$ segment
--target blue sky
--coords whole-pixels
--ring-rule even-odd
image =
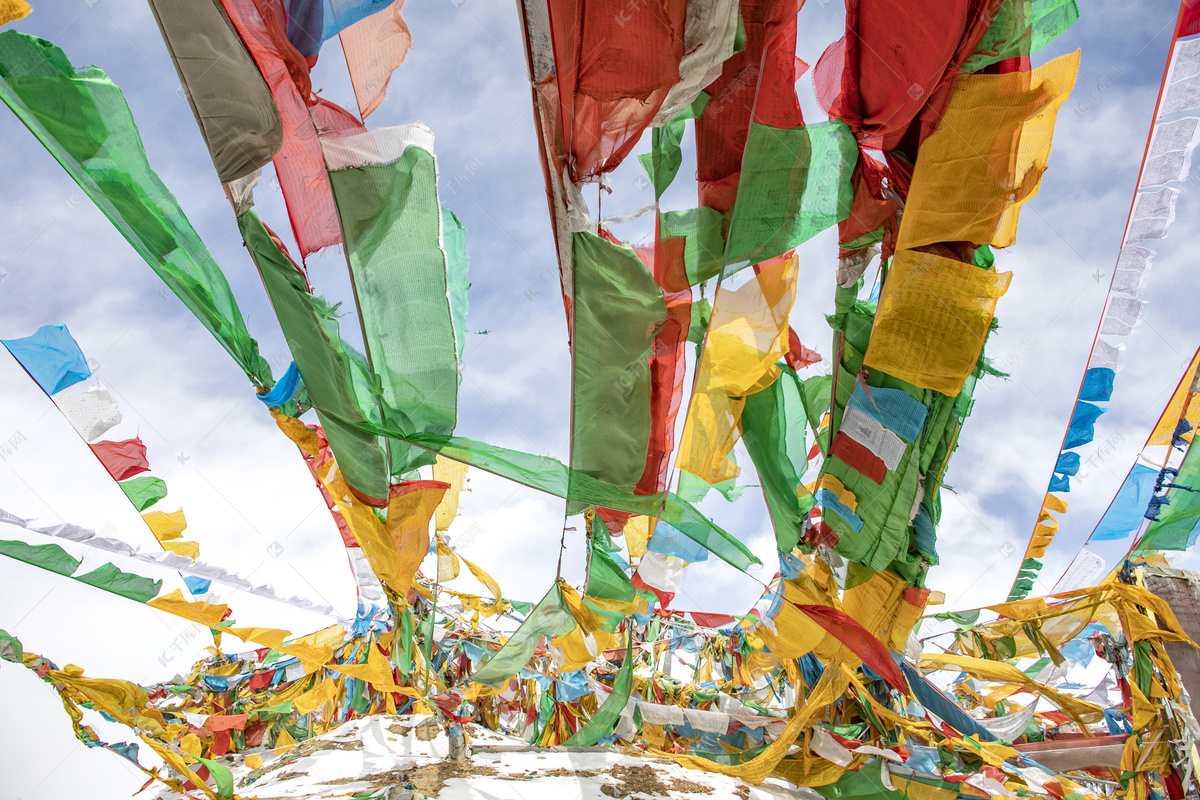
[[[353,614],[353,588],[336,531],[294,448],[277,432],[238,369],[14,117],[0,109],[0,165],[6,186],[0,204],[0,337],[24,336],[46,322],[67,324],[126,416],[112,437],[142,436],[152,468],[171,490],[161,509],[184,508],[204,558],[289,594],[307,595]],[[938,542],[943,564],[932,571],[927,585],[947,592],[948,607],[974,607],[1004,599],[1039,508],[1097,323],[1131,199],[1177,8],[1172,2],[1122,3],[1106,0],[1084,5],[1079,23],[1034,62],[1082,47],[1082,64],[1074,94],[1062,108],[1042,192],[1023,209],[1016,247],[997,255],[997,267],[1015,273],[988,350],[1013,376],[981,388],[950,469]],[[565,460],[569,414],[569,356],[518,22],[513,5],[475,0],[411,0],[405,11],[415,44],[370,127],[423,121],[436,132],[442,199],[466,224],[471,262],[470,331],[466,350],[459,433]],[[124,89],[151,161],[226,272],[249,325],[278,374],[290,359],[147,6],[127,0],[51,0],[11,27],[52,39],[79,65],[98,64]],[[1057,578],[1112,496],[1196,346],[1189,247],[1199,204],[1187,191],[1149,279],[1146,319],[1128,345],[1111,408],[1097,426],[1096,445],[1118,435],[1114,454],[1070,492],[1071,510],[1047,560],[1046,577]],[[0,561],[0,626],[57,663],[76,663],[93,675],[153,682],[185,670],[203,651],[176,620],[18,563]],[[126,501],[56,410],[6,355],[0,359],[0,442],[20,441],[0,465],[0,507],[45,525],[67,520],[153,549],[154,543]],[[30,674],[9,665],[0,670],[0,691],[14,723],[0,731],[0,798],[58,797],[84,786],[94,797],[127,796],[143,782],[114,757],[76,744],[56,698]],[[536,600],[553,579],[563,516],[562,501],[474,472],[452,535],[461,551],[490,571],[511,596]],[[829,357],[831,336],[822,316],[832,305],[836,239],[830,231],[804,245],[793,324],[806,344]],[[760,584],[712,562],[691,567],[676,605],[683,610],[742,611],[758,598]],[[703,508],[770,563],[773,543],[761,496],[750,489],[736,505],[708,499]],[[842,31],[842,5],[810,1],[800,14],[798,55],[811,64]],[[228,597],[241,621],[303,631],[329,621],[237,593]],[[654,201],[633,158],[616,171],[604,215],[630,213]],[[329,42],[313,77],[324,96],[350,109],[355,105],[336,40]],[[330,300],[349,300],[343,256],[333,251],[308,260],[313,285]],[[286,214],[268,173],[257,192],[259,214],[287,239]],[[685,147],[685,164],[663,208],[694,206],[694,153]],[[569,534],[564,577],[578,582],[583,565],[581,541]],[[797,86],[809,121],[821,120],[806,76]],[[645,218],[616,229],[636,243],[650,230]],[[4,537],[45,541],[5,525]],[[351,339],[359,325],[347,314],[342,327]]]

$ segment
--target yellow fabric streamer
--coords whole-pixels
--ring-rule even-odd
[[[82,668],[72,665],[68,665],[61,670],[50,670],[48,676],[50,680],[61,683],[66,687],[84,696],[95,705],[115,718],[125,717],[146,707],[148,698],[144,690],[132,682],[116,679],[89,678],[84,676]]]
[[[1068,695],[1038,683],[1012,664],[949,654],[925,654],[920,661],[923,668],[958,669],[980,679],[1017,685],[1032,693],[1043,696],[1074,719],[1083,731],[1087,731],[1086,722],[1096,722],[1102,718],[1102,709],[1093,703]]]
[[[19,20],[31,13],[32,9],[29,4],[21,0],[0,0],[0,26]]]
[[[970,76],[957,83],[938,129],[922,142],[899,233],[897,249],[911,249],[942,242],[965,241],[1008,248],[1014,243],[1020,206],[1037,194],[1048,159],[1057,112],[1072,90],[1080,64],[1078,50],[1028,72]]]
[[[308,714],[324,705],[335,697],[337,693],[337,682],[331,678],[327,678],[308,691],[295,698],[293,702],[293,708],[301,715]]]
[[[180,590],[177,589],[170,594],[149,600],[146,604],[157,609],[191,621],[196,622],[211,628],[216,626],[224,619],[229,607],[225,604],[212,604],[199,601],[188,601],[184,599]]]
[[[435,535],[436,541],[437,563],[437,582],[444,582],[456,578],[460,573],[461,567],[459,559],[451,547],[445,543],[439,533]]]
[[[160,543],[181,538],[182,533],[187,527],[184,511],[181,509],[173,512],[154,511],[143,514],[142,518]]]
[[[139,737],[144,742],[169,765],[187,780],[197,787],[207,796],[213,800],[221,800],[218,794],[210,787],[194,772],[189,767],[184,757],[166,745],[162,744],[147,736],[139,733]]]
[[[426,482],[415,482],[411,484],[401,484],[392,488],[387,514],[386,531],[398,556],[398,574],[390,584],[390,588],[402,597],[407,596],[414,576],[429,549],[430,539],[429,532],[430,520],[447,490],[445,486]]]
[[[1192,392],[1193,378],[1200,363],[1200,350],[1193,359],[1150,435],[1148,441],[1148,445],[1167,445],[1171,443],[1177,423],[1184,413],[1184,406],[1187,402],[1187,410],[1185,418],[1194,428],[1200,425],[1200,402],[1194,397]],[[1194,432],[1190,431],[1181,437],[1191,443]],[[1188,402],[1189,397],[1193,398]]]
[[[448,530],[453,520],[457,516],[460,494],[464,488],[468,466],[462,463],[450,460],[438,454],[433,469],[433,480],[450,483],[450,488],[440,502],[435,513],[435,529],[439,532]]]
[[[736,477],[740,471],[729,456],[737,439],[744,397],[768,387],[778,378],[780,371],[776,364],[788,350],[788,316],[795,297],[798,257],[790,253],[757,265],[755,277],[736,289],[721,288],[716,295],[707,338],[675,465],[712,484]]]
[[[199,556],[199,545],[195,542],[181,540],[182,533],[187,527],[184,511],[181,509],[174,512],[153,511],[142,515],[143,519],[163,549],[187,557],[194,559]]]
[[[1047,493],[1044,498],[1043,509],[1058,513],[1066,513],[1068,509],[1068,503],[1057,496],[1053,494]]]
[[[802,708],[797,711],[776,740],[754,758],[742,764],[734,765],[721,764],[697,757],[656,752],[652,755],[672,759],[684,767],[736,777],[754,785],[761,784],[774,770],[786,754],[801,732],[806,728],[817,712],[824,710],[834,702],[846,688],[847,681],[839,667],[825,668],[821,679],[806,700]]]
[[[852,512],[856,512],[858,502],[855,494],[851,491],[835,476],[829,473],[822,473],[809,489],[812,494],[821,489],[825,489],[831,492]]]
[[[626,545],[631,558],[641,558],[646,552],[649,539],[653,534],[657,522],[656,518],[640,515],[630,517],[623,530],[626,541]]]
[[[998,299],[1008,288],[1012,273],[999,273],[947,258],[913,251],[900,251],[895,254],[877,311],[874,327],[863,363],[890,375],[949,396],[957,396],[979,360]]]

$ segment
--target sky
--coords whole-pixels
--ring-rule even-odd
[[[93,365],[94,377],[117,398],[125,419],[107,438],[142,437],[152,469],[170,488],[158,510],[184,509],[203,558],[286,595],[299,594],[351,617],[356,596],[339,536],[296,450],[276,429],[240,370],[9,111],[0,108],[0,338],[26,337],[42,324],[66,324]],[[1012,376],[982,384],[949,470],[937,543],[941,559],[926,584],[947,594],[945,611],[1003,601],[1032,529],[1095,333],[1130,204],[1178,6],[1163,0],[1132,4],[1103,0],[1085,4],[1077,26],[1034,58],[1034,64],[1082,48],[1082,63],[1074,92],[1059,113],[1053,149],[1039,195],[1023,207],[1016,246],[997,253],[997,269],[1014,273],[987,353]],[[478,0],[413,0],[404,10],[415,44],[369,127],[425,122],[435,133],[442,200],[465,224],[472,282],[458,434],[530,452],[568,458],[570,357],[515,6]],[[63,48],[75,65],[100,65],[125,92],[151,162],[224,270],[251,331],[278,376],[291,360],[148,7],[132,0],[45,0],[12,28],[48,38]],[[1148,283],[1146,318],[1128,344],[1112,403],[1083,459],[1107,444],[1111,452],[1071,488],[1069,510],[1035,592],[1047,592],[1080,547],[1120,483],[1198,344],[1186,243],[1197,230],[1195,192],[1185,191]],[[174,618],[18,562],[0,560],[0,627],[58,664],[78,664],[90,675],[153,683],[187,671],[208,643]],[[7,354],[0,350],[0,445],[0,508],[44,526],[68,521],[155,551],[157,545],[119,490],[52,404]],[[537,600],[554,579],[561,540],[563,578],[579,584],[585,564],[581,530],[563,532],[563,501],[473,470],[450,536],[460,553],[486,568],[515,599]],[[62,797],[85,788],[94,798],[128,797],[144,780],[118,757],[79,745],[53,692],[26,670],[4,663],[0,683],[8,723],[0,731],[0,800]],[[708,498],[701,509],[748,544],[767,566],[747,577],[714,559],[688,568],[677,609],[741,613],[751,607],[774,572],[773,539],[761,494],[749,488],[737,503]],[[801,246],[799,288],[791,320],[804,343],[827,358],[810,373],[829,370],[836,238],[831,230]],[[309,632],[335,620],[219,588],[240,622]],[[842,4],[810,0],[800,13],[798,56],[812,65],[844,29]],[[343,306],[342,330],[351,341],[358,331],[342,252],[333,250],[308,259],[310,278],[319,293]],[[629,214],[654,202],[634,158],[615,172],[599,211],[605,216]],[[337,40],[324,47],[312,81],[326,99],[355,108]],[[288,241],[286,213],[268,166],[255,197],[259,215]],[[695,151],[685,145],[683,169],[662,202],[664,211],[695,206]],[[107,561],[181,586],[178,574],[67,544],[92,567]],[[638,245],[650,236],[649,216],[614,227],[617,234]],[[796,84],[808,122],[823,120],[807,75]],[[0,537],[40,544],[50,539],[0,523]],[[119,728],[98,726],[100,735],[127,742]],[[596,189],[584,190],[595,214]]]

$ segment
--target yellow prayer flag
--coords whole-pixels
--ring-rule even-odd
[[[688,411],[675,465],[712,484],[735,478],[739,471],[729,455],[736,440],[745,396],[769,387],[780,375],[777,363],[788,350],[788,318],[795,296],[798,259],[793,251],[757,265],[754,277],[736,289],[721,288],[716,295],[707,337],[697,375],[697,385]]]
[[[863,362],[864,366],[881,370],[889,375],[952,397],[957,396],[979,360],[999,297],[1006,293],[1012,273],[1001,273],[939,256],[911,251],[900,251],[895,254],[877,311],[874,328]]]
[[[1200,360],[1200,349],[1189,364],[1176,389],[1150,435],[1147,442],[1148,445],[1168,445],[1172,440],[1175,429],[1182,415],[1194,428],[1200,424],[1200,401],[1193,396],[1192,386]],[[1190,442],[1194,434],[1190,431],[1182,437]],[[1186,415],[1184,411],[1185,402],[1187,406]]]
[[[1031,71],[968,76],[957,83],[937,130],[922,142],[899,231],[897,249],[911,249],[942,242],[964,241],[1006,247],[1014,243],[1020,206],[1037,194],[1049,154],[1057,112],[1072,90],[1079,67],[1079,50],[1053,60]]]
[[[223,620],[229,608],[226,604],[214,604],[198,601],[189,601],[185,600],[180,590],[176,589],[169,594],[147,601],[147,605],[157,609],[209,627],[214,627]]]
[[[332,677],[326,679],[298,697],[293,702],[293,707],[299,715],[308,714],[324,705],[335,697],[337,693],[337,683]]]
[[[0,26],[19,20],[31,13],[32,9],[30,5],[22,0],[0,0]]]
[[[141,516],[157,540],[161,543],[180,538],[187,525],[184,513],[181,509],[174,512],[165,512],[157,511],[147,512]]]
[[[468,465],[437,455],[433,470],[433,480],[449,483],[450,487],[436,509],[435,516],[435,529],[439,532],[448,530],[453,520],[458,514],[459,497],[464,487]]]

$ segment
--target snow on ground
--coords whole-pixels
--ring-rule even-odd
[[[265,764],[254,771],[244,767],[244,753],[223,761],[234,772],[236,796],[261,800],[345,798],[357,795],[392,800],[418,800],[423,797],[441,800],[607,800],[611,798],[686,800],[738,798],[745,800],[823,800],[817,793],[772,778],[757,788],[726,776],[683,768],[670,761],[625,755],[610,747],[578,748],[572,751],[533,747],[518,738],[498,734],[475,725],[466,725],[470,753],[460,761],[450,758],[450,741],[439,722],[427,715],[378,716],[350,721],[322,736],[307,741],[276,757],[270,750],[258,750]],[[174,792],[159,793],[152,788],[137,796],[175,798]]]

